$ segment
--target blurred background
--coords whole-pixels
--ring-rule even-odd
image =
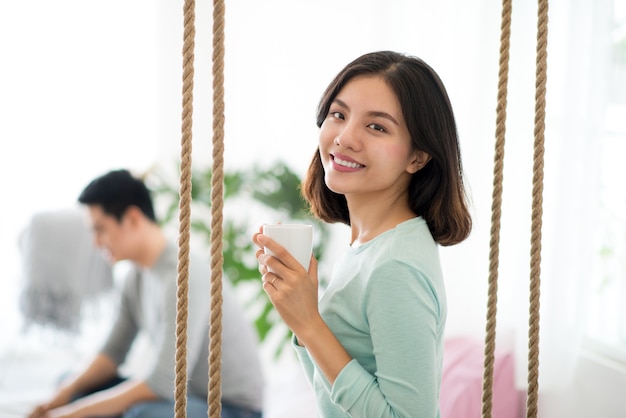
[[[23,338],[35,352],[42,336],[25,335],[19,304],[23,271],[18,244],[20,235],[37,212],[75,207],[78,194],[92,178],[112,168],[126,167],[139,174],[150,172],[175,185],[181,135],[183,1],[60,0],[54,1],[0,2],[0,250],[3,271],[0,277],[0,348],[6,365],[17,360],[15,349]],[[471,238],[458,246],[441,249],[449,297],[448,335],[483,338],[485,325],[501,4],[491,0],[298,1],[276,0],[254,1],[226,1],[225,90],[225,168],[232,171],[283,164],[298,177],[304,174],[317,143],[316,106],[325,86],[345,64],[367,51],[390,49],[421,57],[438,72],[447,88],[455,111],[475,226]],[[611,416],[625,406],[615,390],[626,380],[626,200],[622,159],[626,153],[626,0],[555,0],[550,2],[543,232],[541,358],[542,416]],[[498,335],[502,345],[516,351],[518,387],[524,389],[527,328],[537,10],[532,2],[514,2],[513,7],[501,242]],[[212,5],[197,1],[193,136],[193,164],[199,171],[211,166],[211,80]],[[346,242],[348,229],[331,225],[326,268]],[[7,367],[0,367],[0,394],[10,394],[16,387]],[[65,347],[55,336],[48,350]]]

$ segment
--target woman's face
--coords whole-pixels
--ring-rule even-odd
[[[410,135],[404,119],[400,104],[395,94],[382,78],[377,76],[360,76],[349,81],[338,94],[330,106],[329,111],[321,127],[319,143],[321,160],[325,171],[325,181],[330,190],[345,195],[349,200],[351,196],[363,195],[369,198],[394,198],[407,191],[411,175],[420,169],[427,161],[428,155],[412,149]]]

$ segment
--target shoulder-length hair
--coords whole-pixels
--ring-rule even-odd
[[[382,51],[365,54],[347,65],[328,86],[320,101],[317,112],[317,126],[321,127],[336,96],[349,81],[358,76],[379,76],[388,84],[398,98],[411,138],[413,149],[427,152],[432,158],[423,168],[412,175],[408,196],[410,208],[425,219],[435,241],[444,246],[457,244],[467,238],[471,230],[472,222],[468,208],[456,125],[451,104],[444,86],[436,72],[421,59],[389,51]],[[345,196],[331,191],[325,184],[323,168],[318,147],[314,155],[302,185],[302,194],[309,204],[312,213],[323,221],[331,223],[339,222],[350,225],[349,212]]]

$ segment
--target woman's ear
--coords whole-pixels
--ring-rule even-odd
[[[431,159],[430,154],[420,150],[416,150],[413,157],[406,171],[413,174],[422,169]]]

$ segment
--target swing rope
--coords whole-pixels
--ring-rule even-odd
[[[496,139],[494,161],[494,174],[492,198],[491,239],[490,241],[488,305],[485,344],[483,379],[482,418],[490,418],[492,409],[493,382],[496,330],[499,248],[501,217],[502,193],[506,122],[506,112],[508,88],[509,59],[512,5],[512,0],[503,0],[501,16],[501,28],[497,109],[496,124]]]
[[[212,54],[213,68],[213,143],[212,192],[211,196],[212,206],[211,241],[211,306],[210,329],[209,382],[208,394],[209,418],[219,418],[221,414],[221,357],[222,335],[222,286],[223,254],[222,245],[223,227],[223,193],[224,173],[223,169],[224,137],[224,46],[225,4],[224,0],[214,0],[213,19],[213,50]]]
[[[538,18],[536,64],[535,103],[534,153],[532,203],[530,286],[529,329],[528,340],[529,347],[528,360],[528,382],[527,417],[537,417],[538,392],[539,344],[540,277],[542,226],[543,181],[545,129],[545,107],[547,72],[548,5],[548,0],[538,0]]]
[[[188,292],[189,250],[190,232],[191,176],[192,134],[193,99],[194,71],[195,6],[194,0],[185,0],[184,9],[183,70],[183,88],[181,138],[181,155],[179,205],[179,243],[177,281],[176,349],[175,354],[175,403],[174,410],[176,418],[184,418],[186,414],[187,372],[186,350],[187,342]]]
[[[527,418],[537,417],[538,387],[540,281],[542,210],[544,152],[545,108],[547,68],[548,0],[538,0],[538,12],[536,62],[535,101],[533,173],[530,270],[529,322],[528,343],[529,348],[528,359],[528,389],[526,405]],[[507,91],[511,17],[512,11],[511,0],[503,0],[501,31],[500,66],[498,89],[498,97],[496,131],[496,143],[494,161],[494,181],[491,228],[488,302],[483,383],[482,418],[491,417],[492,403],[497,301],[497,287],[499,256],[499,245],[502,193]]]
[[[221,375],[222,311],[222,271],[223,261],[222,246],[223,174],[224,104],[224,35],[225,9],[223,0],[214,0],[213,21],[213,167],[211,203],[211,295],[209,364],[208,405],[208,417],[219,418],[221,414]],[[182,418],[186,417],[186,388],[187,380],[186,365],[186,335],[188,312],[188,282],[191,191],[193,91],[195,32],[195,0],[186,0],[184,6],[183,79],[183,99],[179,207],[180,213],[178,271],[177,288],[175,406],[175,417]]]

